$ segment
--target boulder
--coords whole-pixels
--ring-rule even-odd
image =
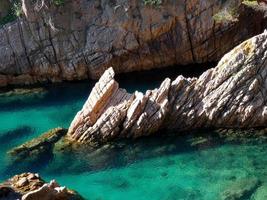
[[[135,138],[155,134],[160,130],[164,134],[171,131],[179,132],[202,128],[246,128],[265,127],[267,120],[267,99],[266,95],[267,87],[267,31],[246,41],[239,45],[223,57],[215,68],[210,69],[205,72],[198,78],[186,78],[180,75],[172,82],[168,77],[164,80],[159,88],[153,90],[149,90],[144,93],[138,92],[131,94],[125,90],[120,88],[118,83],[114,80],[114,69],[108,68],[93,89],[82,109],[77,113],[70,126],[68,132],[68,137],[72,140],[80,142],[88,142],[92,144],[99,143],[105,143],[115,139],[128,138]]]
[[[24,174],[16,175],[3,183],[0,184],[0,200],[15,200],[13,199],[27,200],[79,200],[83,199],[79,194],[72,190],[65,188],[67,187],[62,187],[54,180],[50,181],[50,183],[45,183],[45,181],[40,178],[38,174],[28,173],[22,173]]]

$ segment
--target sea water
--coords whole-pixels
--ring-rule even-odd
[[[267,176],[267,143],[256,144],[252,143],[221,143],[215,140],[203,145],[192,145],[190,136],[149,138],[144,138],[133,141],[120,142],[111,146],[107,145],[93,152],[82,151],[69,154],[64,153],[43,158],[37,162],[29,163],[11,163],[6,153],[10,149],[31,139],[52,128],[59,127],[68,127],[76,112],[81,109],[95,82],[82,82],[78,83],[68,83],[45,86],[47,93],[38,97],[34,96],[16,97],[0,97],[0,177],[2,181],[16,174],[29,171],[38,173],[46,180],[56,179],[59,183],[77,191],[85,198],[91,200],[118,200],[122,199],[131,200],[185,200],[213,200],[220,199],[221,193],[233,183],[240,180],[257,178],[264,186]],[[157,87],[162,79],[153,77],[148,82],[131,80],[127,78],[119,78],[122,86],[133,92],[137,89],[143,91]]]

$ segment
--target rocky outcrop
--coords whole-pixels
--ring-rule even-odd
[[[64,137],[67,132],[67,130],[62,128],[54,128],[56,129],[52,129],[36,138],[10,150],[8,154],[12,156],[15,161],[19,161],[27,159],[27,158],[34,159],[35,157],[38,158],[42,155],[46,155],[50,153],[51,154],[53,150],[54,144]]]
[[[0,200],[15,200],[13,199],[21,200],[82,200],[83,198],[78,194],[74,191],[70,190],[65,187],[61,187],[55,180],[50,181],[50,183],[45,183],[45,181],[40,178],[38,174],[28,173],[22,173],[24,174],[17,175],[6,181],[0,184]]]
[[[259,6],[252,8],[243,4],[241,0],[214,0],[210,1],[202,0],[190,0],[162,1],[162,5],[145,5],[143,1],[129,0],[114,1],[108,0],[97,0],[93,1],[83,0],[68,1],[36,0],[38,1],[22,0],[23,17],[22,17],[0,29],[0,87],[12,84],[30,84],[38,82],[69,80],[92,78],[99,78],[108,67],[112,66],[116,73],[157,68],[174,65],[182,65],[217,61],[229,50],[246,39],[262,32],[266,22],[263,9]],[[223,20],[217,24],[213,17],[222,10],[236,11],[234,20]]]
[[[235,48],[223,57],[215,68],[206,71],[198,78],[186,78],[179,75],[173,82],[168,78],[164,80],[160,87],[151,91],[150,90],[145,93],[137,92],[130,94],[125,90],[119,88],[119,84],[114,79],[114,72],[111,67],[105,72],[93,89],[88,99],[81,110],[77,114],[72,122],[67,135],[73,140],[81,142],[98,143],[104,143],[115,139],[126,138],[133,138],[155,134],[159,129],[163,135],[169,131],[185,131],[202,128],[240,128],[265,127],[267,120],[267,106],[266,102],[267,98],[267,31],[244,42]]]

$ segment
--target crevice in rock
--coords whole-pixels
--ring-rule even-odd
[[[195,59],[194,49],[192,41],[191,33],[190,22],[187,16],[188,12],[187,14],[187,0],[185,0],[184,5],[184,13],[186,28],[188,39],[190,46],[191,53],[193,62],[196,63],[196,57]]]
[[[121,137],[133,137],[133,138],[155,134],[158,130],[175,131],[179,132],[205,128],[254,128],[266,126],[267,115],[264,95],[262,95],[261,89],[265,88],[265,82],[258,80],[259,74],[266,76],[267,72],[266,63],[266,45],[267,31],[244,42],[228,53],[222,58],[215,68],[209,69],[197,78],[186,78],[180,75],[173,81],[167,78],[162,82],[160,86],[153,90],[148,90],[143,93],[131,91],[127,92],[119,87],[119,83],[114,79],[115,73],[113,69],[109,67],[94,88],[83,108],[75,117],[69,129],[68,136],[74,140],[81,142],[97,143],[101,144]],[[140,105],[140,100],[145,100],[145,106]],[[105,108],[97,106],[105,103]],[[121,95],[129,97],[128,99],[121,98]],[[92,122],[89,127],[85,126],[88,122]],[[123,126],[123,130],[114,128]],[[93,120],[97,114],[97,121]],[[137,78],[134,83],[139,83]],[[108,97],[105,102],[103,97]],[[111,90],[115,87],[116,91]],[[248,103],[246,99],[250,99]]]

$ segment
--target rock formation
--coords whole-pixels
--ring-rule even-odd
[[[177,64],[182,65],[217,61],[227,52],[236,45],[248,38],[263,31],[266,22],[264,10],[259,8],[254,9],[241,3],[244,0],[214,0],[210,1],[202,0],[190,0],[162,1],[162,5],[145,5],[142,0],[122,0],[118,1],[110,0],[96,0],[92,1],[84,0],[66,1],[38,0],[34,1],[28,0],[22,0],[23,16],[15,21],[0,28],[0,86],[5,86],[11,84],[30,84],[38,82],[69,80],[92,78],[99,78],[108,67],[113,66],[116,73],[156,68]],[[215,22],[213,16],[225,9],[236,11],[234,20],[228,22],[223,20],[219,23]]]
[[[45,181],[40,178],[38,174],[28,173],[22,173],[24,174],[17,175],[6,181],[0,184],[0,200],[29,200],[82,200],[83,198],[74,191],[70,190],[65,187],[61,187],[55,180],[50,181],[50,183],[45,183]]]
[[[67,135],[73,140],[81,142],[98,143],[104,143],[115,139],[126,138],[134,138],[154,134],[158,131],[163,134],[169,131],[185,131],[202,128],[243,128],[262,127],[266,126],[267,118],[267,61],[267,31],[244,42],[225,55],[220,61],[216,67],[208,70],[202,74],[199,78],[186,78],[180,75],[173,82],[168,78],[165,79],[159,88],[149,91],[144,94],[140,92],[129,94],[126,90],[119,88],[119,84],[114,79],[114,72],[111,67],[105,72],[93,89],[88,99],[81,110],[77,114],[72,122]]]
[[[54,144],[64,137],[65,136],[67,132],[67,130],[62,128],[54,128],[56,129],[52,129],[36,138],[10,150],[8,153],[12,156],[15,161],[20,161],[29,158],[33,160],[34,158],[38,158],[42,155],[44,155],[51,154],[53,150]]]

